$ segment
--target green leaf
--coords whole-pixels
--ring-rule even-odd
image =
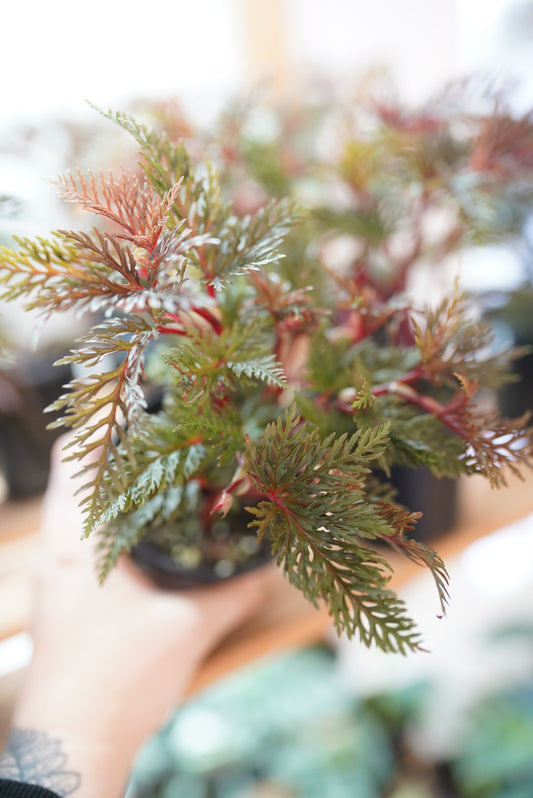
[[[100,582],[103,583],[120,556],[131,551],[132,547],[146,534],[147,527],[154,522],[170,519],[178,512],[184,500],[184,491],[182,486],[178,485],[170,488],[147,499],[143,505],[134,511],[118,516],[98,531],[98,570]]]
[[[376,644],[385,651],[405,652],[420,648],[420,637],[400,600],[387,586],[390,577],[388,564],[374,551],[361,544],[362,538],[404,543],[403,533],[413,522],[413,515],[387,517],[384,503],[374,504],[365,496],[365,483],[370,463],[382,458],[388,442],[389,424],[355,432],[352,436],[331,434],[322,440],[317,429],[303,420],[294,406],[283,417],[268,425],[260,442],[248,442],[244,456],[245,468],[251,481],[264,499],[257,506],[247,508],[254,517],[251,525],[256,527],[260,536],[269,533],[273,542],[273,550],[291,582],[314,604],[324,600],[329,608],[338,632],[344,631],[349,637],[356,633],[365,645]],[[408,554],[432,568],[438,578],[439,594],[442,582],[441,561],[409,547]]]
[[[63,411],[63,417],[52,423],[51,427],[68,426],[76,431],[68,447],[72,452],[66,459],[75,460],[87,459],[88,463],[81,469],[80,474],[87,474],[87,481],[82,490],[84,495],[81,504],[85,512],[85,535],[91,532],[105,508],[111,492],[119,493],[127,488],[127,469],[134,456],[129,438],[124,435],[124,425],[134,428],[144,408],[144,397],[140,388],[145,349],[157,335],[157,326],[154,320],[143,318],[111,319],[95,327],[91,333],[80,340],[78,349],[58,363],[75,363],[86,368],[86,375],[77,377],[68,384],[68,391],[46,409],[51,412]],[[106,358],[121,356],[121,361],[105,368]]]
[[[272,333],[259,322],[250,321],[248,327],[237,321],[218,335],[212,328],[191,329],[187,337],[182,339],[166,356],[167,363],[174,368],[178,376],[178,383],[187,402],[191,403],[206,395],[217,396],[222,398],[235,391],[238,386],[248,383],[264,384],[285,389],[286,383],[283,370],[272,353]]]

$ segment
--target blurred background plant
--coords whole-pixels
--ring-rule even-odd
[[[464,718],[446,758],[433,759],[422,754],[412,736],[435,689],[431,681],[419,681],[400,689],[381,692],[365,698],[352,694],[338,674],[334,653],[326,647],[316,647],[268,662],[230,678],[183,707],[158,737],[154,737],[140,753],[127,798],[171,798],[180,794],[198,798],[352,798],[530,798],[533,775],[531,752],[533,744],[533,687],[528,681],[487,693],[475,701]],[[499,643],[493,638],[491,645],[501,645],[505,633],[527,635],[529,647],[533,640],[530,630],[500,630]]]

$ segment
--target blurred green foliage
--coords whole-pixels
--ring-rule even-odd
[[[533,682],[484,696],[465,717],[450,762],[425,761],[412,749],[409,732],[432,697],[432,684],[419,682],[403,689],[362,700],[354,698],[343,684],[335,665],[335,657],[328,649],[317,647],[279,657],[239,672],[190,701],[177,712],[163,732],[149,740],[138,759],[131,785],[133,798],[318,798],[530,798],[533,794]]]

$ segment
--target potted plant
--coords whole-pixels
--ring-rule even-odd
[[[47,240],[19,240],[17,250],[1,250],[3,295],[49,314],[74,308],[101,314],[100,320],[62,362],[76,365],[79,372],[51,409],[64,415],[58,423],[75,429],[70,458],[92,455],[96,463],[81,468],[87,479],[83,501],[86,534],[98,534],[102,579],[123,552],[128,552],[164,584],[190,583],[194,572],[207,570],[209,579],[236,574],[272,554],[289,579],[313,603],[326,601],[337,629],[392,652],[419,649],[420,637],[402,602],[389,588],[390,568],[377,544],[384,542],[432,571],[443,611],[447,596],[447,572],[437,553],[409,536],[419,516],[398,505],[385,479],[392,465],[425,466],[438,475],[484,474],[495,487],[504,484],[506,468],[516,473],[529,462],[530,444],[525,419],[512,422],[474,404],[476,391],[503,378],[508,356],[486,354],[488,327],[470,317],[465,299],[458,290],[431,310],[420,310],[397,289],[384,295],[355,268],[342,274],[328,267],[313,286],[303,281],[292,257],[281,257],[284,236],[299,225],[298,258],[316,243],[311,222],[293,201],[272,200],[249,215],[239,216],[222,194],[220,178],[210,164],[193,162],[184,145],[124,114],[107,113],[139,142],[141,173],[69,175],[58,180],[62,195],[96,216],[102,224],[88,231],[57,231]]]

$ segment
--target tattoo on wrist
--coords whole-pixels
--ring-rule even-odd
[[[74,795],[81,784],[81,777],[79,773],[67,769],[67,758],[62,748],[61,741],[45,733],[31,729],[13,729],[10,733],[4,753],[0,755],[0,777],[47,788],[63,798]]]

